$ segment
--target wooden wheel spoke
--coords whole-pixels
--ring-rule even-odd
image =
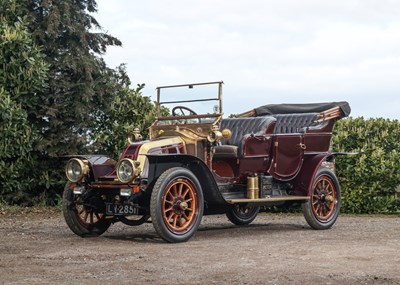
[[[89,216],[88,212],[85,211],[83,214],[84,214],[82,220],[86,223],[88,219],[88,214]]]
[[[167,202],[168,201],[170,200],[167,200],[167,197],[171,198],[172,201],[174,198],[175,198],[171,192],[172,191],[168,191],[166,199]]]
[[[325,190],[326,188],[326,181],[324,178],[321,182],[322,190]]]
[[[174,184],[172,188],[173,194],[173,198],[177,197],[178,195],[177,184]]]
[[[185,198],[188,193],[189,193],[190,189],[191,188],[187,188],[183,194],[182,195],[183,198]]]
[[[322,218],[324,215],[324,207],[321,205],[319,205],[319,216]]]
[[[178,196],[182,197],[182,192],[184,184],[182,183],[179,184]]]
[[[172,205],[173,205],[173,201],[167,200],[166,198],[165,203]]]
[[[167,208],[164,210],[165,212],[166,213],[173,210],[173,205],[171,206],[168,208]]]
[[[78,215],[82,216],[81,215],[86,211],[84,210],[86,209],[82,208],[78,211]]]
[[[185,218],[184,220],[182,216],[179,216],[179,226],[182,227],[183,227],[185,223]]]
[[[189,216],[185,213],[183,213],[183,217],[184,217],[186,221],[190,220]]]
[[[176,229],[178,219],[178,215],[175,215],[173,221],[173,227],[175,227]]]
[[[171,212],[171,214],[167,217],[167,221],[170,221],[175,214],[173,213],[175,212]]]
[[[184,202],[189,202],[193,201],[193,198],[191,197],[188,199],[184,200]]]

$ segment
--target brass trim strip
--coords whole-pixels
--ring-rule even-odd
[[[137,159],[136,160],[140,162],[139,166],[142,171],[144,168],[146,158],[146,154],[148,154],[148,151],[154,148],[177,144],[182,143],[186,148],[185,142],[179,137],[170,137],[172,138],[167,138],[154,141],[147,142],[142,145],[139,150]]]
[[[272,202],[283,201],[310,200],[310,197],[308,196],[288,196],[286,197],[282,196],[280,197],[263,198],[257,199],[248,199],[244,198],[240,199],[228,199],[225,201],[231,204],[242,203],[261,203]]]

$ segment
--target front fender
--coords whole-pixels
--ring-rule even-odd
[[[165,171],[173,167],[184,167],[192,171],[194,175],[198,178],[202,188],[205,201],[209,204],[226,204],[226,203],[219,190],[216,182],[211,172],[207,166],[203,161],[198,158],[194,156],[183,154],[178,154],[168,155],[162,154],[164,155],[147,155],[148,160],[149,164],[148,181],[148,185],[154,185],[155,180]]]

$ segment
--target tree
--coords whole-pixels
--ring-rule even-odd
[[[3,12],[0,18],[0,133],[0,190],[1,200],[13,203],[17,203],[27,200],[27,194],[34,185],[34,178],[39,176],[35,166],[36,161],[32,158],[35,147],[39,140],[38,129],[28,121],[28,115],[33,114],[38,102],[37,92],[46,87],[47,76],[47,67],[40,49],[33,41],[31,36],[27,29],[27,22],[22,18],[15,16],[19,8],[15,1],[2,2],[1,7]]]
[[[114,91],[107,88],[114,71],[108,68],[100,55],[106,51],[107,46],[114,45],[122,45],[119,40],[105,33],[92,32],[101,29],[100,25],[91,14],[96,12],[96,2],[92,0],[61,0],[55,1],[21,0],[22,5],[21,13],[28,16],[30,23],[30,30],[36,43],[43,47],[46,61],[50,66],[48,87],[39,93],[39,107],[36,111],[36,117],[29,117],[37,125],[43,138],[38,148],[45,156],[54,157],[69,153],[83,152],[91,139],[89,135],[96,122],[94,118],[99,108],[107,112]]]
[[[33,130],[29,142],[22,142],[30,150],[22,156],[28,160],[24,162],[29,172],[20,171],[30,180],[29,185],[21,182],[20,188],[31,197],[49,197],[52,202],[62,190],[64,182],[63,163],[59,158],[66,154],[87,153],[93,150],[115,154],[126,141],[125,131],[135,124],[145,132],[154,116],[154,106],[148,97],[143,97],[141,91],[144,85],[140,85],[135,89],[130,88],[130,81],[123,65],[114,70],[108,67],[101,57],[109,45],[122,45],[119,40],[101,31],[100,25],[92,15],[97,11],[96,4],[94,0],[9,0],[1,0],[0,7],[2,22],[2,35],[15,39],[0,42],[0,62],[4,68],[0,70],[1,98],[4,108],[9,109],[14,118],[18,117],[18,133]]]
[[[148,135],[148,128],[154,120],[156,116],[156,110],[155,106],[149,97],[143,96],[141,92],[145,85],[143,84],[138,84],[136,89],[130,89],[130,81],[126,73],[125,64],[118,67],[113,81],[115,93],[113,98],[110,102],[110,108],[107,113],[103,113],[96,116],[98,120],[97,127],[94,131],[93,141],[95,142],[93,146],[94,151],[110,153],[116,158],[127,144],[127,136],[137,127],[142,135],[145,139]]]

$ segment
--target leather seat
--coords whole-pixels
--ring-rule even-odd
[[[315,126],[318,113],[299,113],[295,114],[282,114],[274,115],[276,122],[274,132],[276,134],[298,133],[302,133],[306,131],[308,127]]]
[[[265,117],[257,117],[235,118],[231,118],[221,120],[220,130],[227,129],[231,130],[232,134],[231,139],[221,139],[221,145],[214,148],[214,156],[220,157],[231,158],[236,158],[242,155],[243,145],[245,137],[252,134],[257,135],[262,135],[268,133],[272,129],[276,119],[270,115]]]

